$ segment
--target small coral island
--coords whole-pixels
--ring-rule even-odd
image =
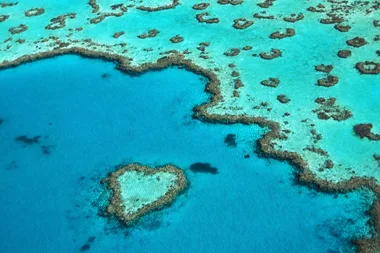
[[[102,181],[111,192],[110,199],[105,211],[107,216],[114,216],[121,222],[126,225],[130,225],[138,219],[149,212],[160,208],[171,203],[176,197],[180,193],[187,187],[187,180],[184,172],[180,169],[172,165],[168,165],[158,168],[152,168],[139,164],[132,163],[121,167],[111,173],[105,178]]]

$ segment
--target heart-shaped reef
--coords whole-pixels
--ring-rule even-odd
[[[142,216],[154,210],[159,209],[166,205],[170,204],[187,186],[187,180],[184,172],[180,169],[172,165],[167,165],[157,168],[148,167],[140,164],[133,163],[120,167],[101,181],[103,182],[111,192],[110,199],[105,211],[106,215],[116,217],[121,222],[126,225],[130,225]]]

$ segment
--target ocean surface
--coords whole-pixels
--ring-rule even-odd
[[[370,236],[367,211],[374,195],[364,190],[343,194],[324,194],[294,183],[296,170],[286,163],[258,157],[255,151],[256,140],[266,131],[257,126],[208,124],[192,118],[192,108],[207,101],[210,97],[204,91],[207,80],[185,70],[174,68],[133,77],[115,70],[113,63],[81,58],[77,56],[64,56],[23,65],[19,67],[0,71],[0,203],[0,251],[5,253],[130,252],[304,252],[316,253],[353,252],[352,239]],[[159,166],[171,163],[183,169],[191,186],[171,206],[149,214],[131,228],[120,227],[117,221],[99,215],[107,202],[108,194],[100,182],[117,165],[135,162],[150,166]],[[188,168],[198,162],[217,168],[218,173],[195,173]],[[224,140],[228,134],[236,135],[236,144],[227,145]]]

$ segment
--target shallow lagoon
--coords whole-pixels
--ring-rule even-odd
[[[372,195],[363,191],[342,195],[326,195],[293,184],[294,170],[286,163],[258,158],[254,151],[255,140],[265,131],[256,126],[206,124],[191,118],[193,106],[207,101],[208,95],[203,92],[206,81],[194,74],[179,69],[169,69],[159,72],[150,72],[139,77],[131,77],[114,70],[114,64],[73,56],[64,57],[40,61],[0,72],[0,118],[4,120],[0,126],[0,186],[2,206],[0,212],[2,219],[0,226],[0,252],[78,252],[88,243],[82,250],[90,252],[326,252],[348,252],[350,239],[368,234],[366,210]],[[119,228],[117,222],[108,220],[98,215],[99,208],[104,205],[107,196],[99,182],[116,164],[138,162],[152,166],[173,163],[186,171],[191,186],[171,207],[147,216],[131,229]],[[196,162],[209,163],[218,170],[218,174],[194,173],[188,168]],[[30,137],[41,136],[37,142],[23,143],[14,139],[23,135]],[[237,147],[228,146],[223,140],[229,134],[236,134]]]

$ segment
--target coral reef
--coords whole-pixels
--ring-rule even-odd
[[[331,75],[329,75],[325,78],[320,79],[317,81],[317,85],[320,86],[329,87],[333,86],[337,84],[339,80],[338,77]]]
[[[340,106],[336,105],[336,99],[334,98],[329,98],[327,99],[320,97],[315,100],[316,103],[320,105],[320,107],[314,110],[313,109],[313,113],[316,113],[319,119],[323,120],[327,120],[331,118],[337,121],[343,121],[351,117],[352,117],[352,112],[347,109]]]
[[[73,19],[76,17],[76,13],[69,13],[50,19],[51,23],[44,28],[50,30],[55,30],[63,28],[66,26],[66,19]]]
[[[263,59],[267,60],[271,60],[282,56],[282,54],[280,50],[278,49],[271,49],[270,53],[262,52],[258,55]]]
[[[358,124],[353,127],[354,133],[361,138],[367,138],[370,140],[375,141],[379,141],[380,139],[380,134],[375,134],[371,132],[371,130],[373,126],[371,123],[361,123],[363,124]]]
[[[112,37],[116,39],[120,37],[126,33],[122,31],[120,32],[118,32],[114,33]]]
[[[116,217],[123,225],[131,225],[144,215],[154,210],[159,209],[171,203],[175,198],[179,194],[187,187],[187,180],[185,175],[182,170],[172,165],[168,165],[158,168],[152,168],[138,164],[129,164],[119,168],[101,181],[111,191],[111,195],[109,203],[105,211],[105,215]],[[150,185],[156,188],[148,189],[141,189],[136,192],[126,192],[124,191],[130,187],[138,186],[140,184],[139,180],[146,180],[145,188]],[[161,192],[161,195],[149,200],[144,199],[143,193],[149,193],[152,191]]]
[[[0,15],[0,23],[4,22],[5,21],[9,18],[9,15]]]
[[[270,37],[272,39],[282,39],[287,37],[291,37],[295,35],[295,30],[292,28],[286,28],[286,32],[285,33],[281,32],[278,31],[271,34]]]
[[[177,35],[173,37],[169,40],[173,43],[178,43],[183,41],[185,39],[179,35]]]
[[[252,21],[250,21],[245,18],[237,18],[239,19],[235,19],[234,22],[233,27],[236,29],[245,29],[249,27],[255,23]]]
[[[137,36],[138,38],[143,39],[156,37],[160,32],[156,29],[152,29],[150,30],[146,33],[144,33],[142,34]]]
[[[280,84],[280,80],[278,78],[274,78],[270,77],[269,80],[265,80],[261,81],[261,84],[268,87],[274,87],[274,88],[278,86]]]
[[[45,12],[44,8],[34,8],[32,9],[31,9],[27,11],[25,11],[25,16],[29,17],[42,15]]]
[[[367,61],[363,62],[360,62],[355,65],[355,68],[362,74],[379,74],[380,72],[380,63],[378,63],[371,61]]]
[[[347,45],[355,47],[361,47],[368,43],[367,42],[364,38],[358,37],[356,37],[352,39],[346,41]]]
[[[228,56],[230,57],[239,55],[240,51],[240,49],[236,48],[233,48],[229,49],[229,51],[223,53],[225,54],[223,55]]]
[[[12,35],[21,33],[26,31],[29,28],[24,24],[22,24],[16,27],[9,28],[9,31]]]
[[[294,23],[303,19],[304,17],[305,16],[301,13],[297,14],[291,14],[290,17],[284,17],[283,19],[284,21]]]
[[[206,19],[205,17],[209,16],[209,13],[207,12],[203,12],[205,13],[201,13],[196,15],[196,19],[197,19],[199,23],[205,23],[210,24],[215,23],[219,23],[219,18],[210,18]]]
[[[278,95],[277,98],[278,101],[284,104],[286,104],[292,100],[290,99],[285,95],[283,94],[280,95]]]
[[[203,10],[207,8],[210,4],[211,3],[201,3],[197,4],[193,5],[193,6],[192,8],[196,10]]]
[[[341,50],[338,52],[338,56],[341,58],[346,58],[350,57],[352,53],[351,50]]]
[[[155,12],[159,11],[166,10],[174,8],[178,5],[179,5],[179,0],[172,0],[172,3],[169,4],[156,7],[150,7],[142,6],[138,6],[137,9],[144,11],[151,12]]]
[[[334,68],[333,65],[326,65],[323,64],[315,66],[315,70],[318,71],[328,73],[330,73],[333,69]]]

